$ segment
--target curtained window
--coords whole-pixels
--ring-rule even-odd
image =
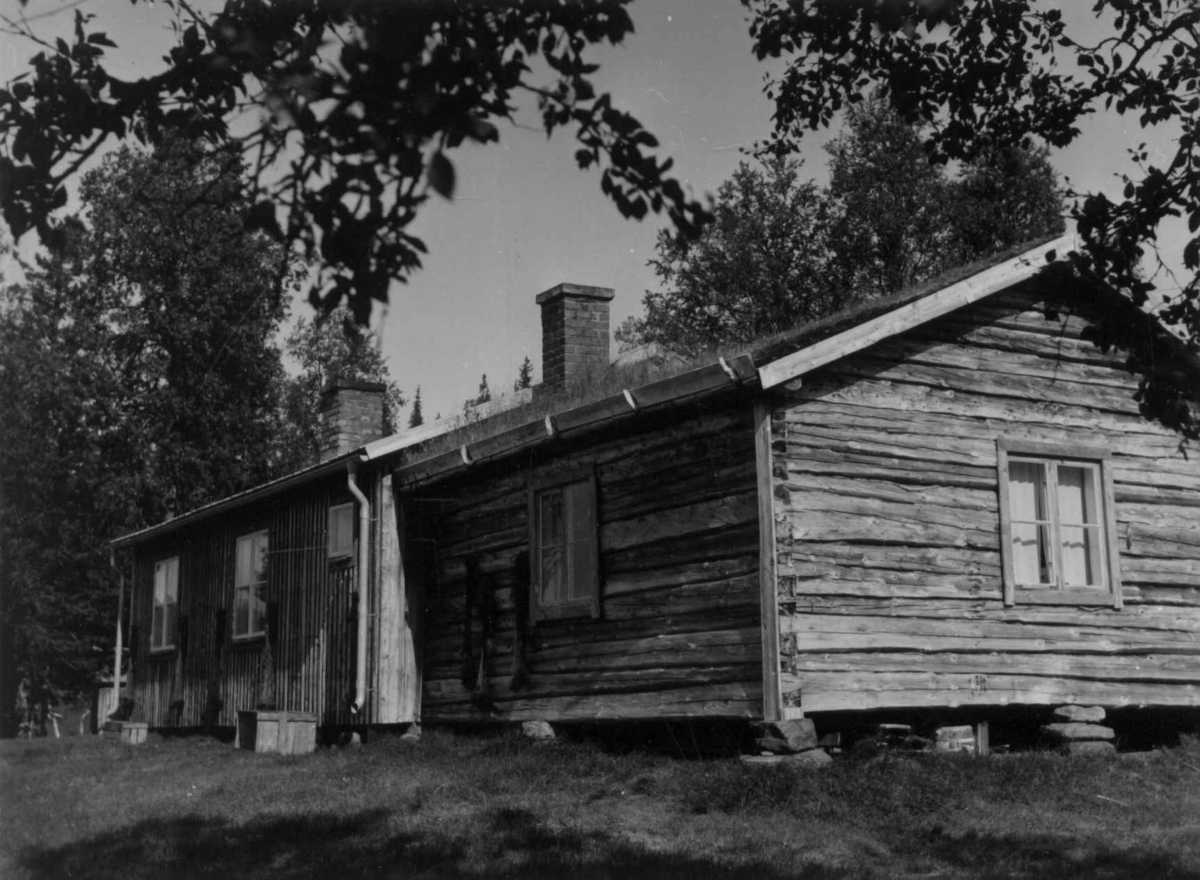
[[[1106,594],[1119,604],[1119,583],[1116,548],[1111,544],[1114,518],[1106,465],[1107,457],[1102,451],[1082,452],[1072,456],[1070,450],[1032,444],[1011,442],[1000,446],[1002,552],[1005,569],[1006,600],[1019,602],[1021,591],[1056,591],[1064,598],[1086,598],[1089,593],[1104,603]]]
[[[598,553],[596,487],[594,476],[590,473],[547,485],[543,483],[531,491],[531,615],[535,618],[599,615],[599,562]]]

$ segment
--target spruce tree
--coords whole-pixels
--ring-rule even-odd
[[[408,425],[409,429],[421,426],[424,422],[422,410],[421,395],[420,385],[418,386],[415,393],[413,405]]]
[[[532,387],[533,381],[533,366],[530,359],[527,355],[520,367],[518,377],[514,383],[513,390],[518,391]]]

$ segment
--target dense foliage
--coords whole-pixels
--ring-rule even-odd
[[[1081,121],[1090,114],[1114,112],[1171,147],[1161,157],[1143,145],[1131,152],[1137,173],[1126,177],[1122,196],[1114,200],[1102,192],[1075,193],[1072,213],[1085,244],[1077,268],[1126,293],[1141,307],[1154,289],[1159,233],[1164,222],[1185,219],[1188,231],[1180,253],[1165,255],[1166,268],[1181,265],[1187,276],[1162,288],[1167,303],[1159,314],[1193,342],[1200,338],[1200,5],[1191,0],[1095,0],[1091,10],[1104,35],[1092,44],[1072,34],[1059,5],[1015,0],[743,0],[752,15],[751,33],[759,59],[779,59],[766,89],[775,106],[773,138],[762,146],[763,153],[782,156],[796,150],[805,131],[829,125],[836,115],[877,85],[906,122],[923,126],[924,147],[937,160],[974,160],[998,145],[1024,144],[1033,139],[1057,149],[1079,137]],[[1130,366],[1144,376],[1141,398],[1146,411],[1197,436],[1193,390],[1179,387],[1132,353]],[[1126,326],[1117,319],[1094,329],[1101,346],[1125,341]]]
[[[35,228],[48,243],[57,235],[51,214],[66,202],[66,186],[82,164],[111,138],[135,137],[152,145],[174,130],[194,139],[224,142],[234,134],[254,172],[254,198],[246,210],[247,221],[302,249],[317,269],[309,297],[328,311],[346,301],[359,323],[366,323],[374,301],[387,302],[390,283],[404,280],[420,266],[425,244],[407,230],[432,192],[449,197],[455,188],[451,151],[468,141],[484,144],[499,140],[498,121],[512,120],[522,95],[536,99],[545,132],[573,128],[579,167],[602,166],[601,187],[626,217],[665,212],[680,230],[694,230],[705,214],[652,153],[657,140],[605,94],[596,95],[585,51],[591,44],[618,43],[634,29],[624,0],[581,0],[577,2],[454,3],[429,0],[395,3],[342,0],[228,0],[217,14],[200,13],[186,0],[166,0],[179,19],[178,39],[161,74],[123,81],[107,71],[105,50],[116,45],[106,33],[93,29],[93,17],[76,11],[74,39],[45,45],[31,60],[29,73],[0,90],[0,204],[17,238]],[[36,33],[21,20],[6,19],[12,29],[36,40]]]
[[[908,125],[882,100],[868,100],[850,109],[842,132],[830,143],[830,185],[823,189],[801,177],[801,164],[783,156],[768,156],[760,168],[743,163],[718,192],[714,220],[694,241],[668,231],[660,232],[652,264],[662,288],[645,294],[645,316],[627,321],[618,330],[618,341],[625,347],[653,341],[686,354],[749,341],[817,319],[865,299],[894,292],[976,258],[1062,229],[1062,205],[1057,178],[1043,150],[1015,148],[989,151],[953,177],[927,159],[918,130]]]
[[[759,169],[743,163],[718,191],[713,221],[695,242],[667,230],[660,231],[652,264],[663,290],[647,293],[643,301],[645,316],[622,324],[616,336],[623,347],[652,341],[689,353],[722,344],[746,341],[820,316],[832,308],[832,292],[826,284],[830,255],[827,240],[829,203],[816,185],[800,179],[800,165],[780,158]]]
[[[83,690],[112,659],[101,647],[111,644],[115,587],[104,544],[112,538],[273,477],[280,463],[276,445],[283,371],[273,340],[284,314],[276,283],[278,247],[242,225],[241,158],[229,152],[206,153],[179,142],[152,155],[121,149],[85,178],[82,190],[84,219],[66,223],[58,245],[30,271],[24,284],[6,287],[0,315],[0,549],[0,584],[3,591],[3,711],[6,728],[18,685],[24,680],[34,703]]]

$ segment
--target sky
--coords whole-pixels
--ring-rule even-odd
[[[541,369],[540,317],[535,295],[563,281],[614,288],[612,327],[640,311],[644,291],[658,287],[650,261],[657,232],[667,221],[653,215],[640,222],[624,219],[601,192],[597,171],[581,172],[574,163],[575,140],[566,129],[547,139],[531,107],[516,127],[502,125],[499,145],[467,146],[452,153],[458,183],[453,201],[430,200],[411,229],[430,248],[422,270],[390,291],[390,304],[371,318],[393,375],[409,399],[419,384],[425,418],[459,412],[486,372],[493,395],[510,388],[526,355],[534,362],[536,381]],[[762,93],[767,67],[754,58],[745,10],[737,0],[636,0],[630,8],[636,30],[620,47],[591,47],[589,55],[601,68],[594,78],[598,90],[612,92],[615,105],[630,112],[660,139],[660,152],[675,159],[674,173],[696,196],[714,192],[746,157],[742,151],[770,133],[771,104]],[[171,44],[170,13],[163,4],[122,0],[84,0],[79,8],[96,16],[95,28],[106,30],[120,48],[111,51],[113,72],[120,76],[151,75],[162,68],[162,57]],[[1125,151],[1143,141],[1158,143],[1119,115],[1093,117],[1069,149],[1051,154],[1054,165],[1080,190],[1102,189],[1119,196],[1121,169],[1133,173]],[[0,81],[6,82],[23,70],[35,48],[0,34]],[[823,184],[826,177],[824,145],[834,131],[805,136],[805,172]],[[72,12],[64,11],[33,23],[38,34],[51,37],[71,25]],[[76,5],[70,0],[32,0],[24,11],[30,17]],[[1096,26],[1085,17],[1089,4],[1062,4],[1085,34]],[[311,308],[298,296],[292,315],[311,315]]]

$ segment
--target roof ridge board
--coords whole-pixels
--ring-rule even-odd
[[[868,319],[849,325],[846,329],[815,341],[788,354],[770,360],[758,369],[763,388],[771,388],[882,340],[978,301],[1036,275],[1048,265],[1062,258],[1064,252],[1074,249],[1076,239],[1072,232],[1024,251],[1008,259],[990,265],[957,281],[908,300],[901,301]]]

